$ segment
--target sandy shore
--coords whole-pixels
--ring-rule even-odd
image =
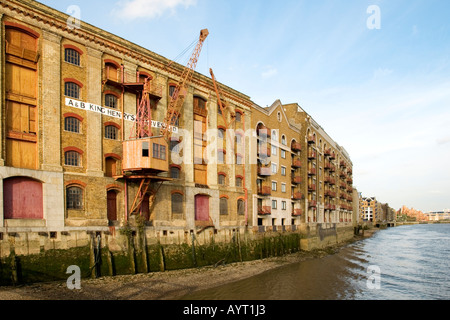
[[[233,263],[216,267],[211,266],[199,268],[143,274],[108,277],[103,277],[96,279],[81,280],[81,289],[69,290],[65,282],[56,282],[42,283],[13,287],[0,287],[0,300],[175,300],[193,292],[218,286],[235,281],[241,280],[277,267],[310,259],[316,259],[336,252],[348,243],[324,249],[307,252],[303,251],[281,257],[276,257],[239,263]],[[376,229],[365,231],[364,237],[355,237],[356,240],[371,236]]]

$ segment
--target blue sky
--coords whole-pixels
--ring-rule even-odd
[[[124,38],[170,59],[174,59],[197,38],[201,29],[208,28],[210,33],[201,53],[197,71],[209,77],[210,67],[219,81],[247,95],[260,106],[270,105],[278,98],[284,103],[298,103],[320,124],[334,140],[348,151],[354,164],[354,184],[364,196],[373,196],[397,209],[404,205],[424,211],[450,209],[450,18],[450,1],[446,0],[333,0],[113,0],[108,1],[42,0],[44,4],[67,13],[69,6],[76,5],[80,8],[81,20]],[[366,9],[375,4],[380,10],[380,29],[370,29],[367,25],[375,13]],[[178,63],[185,64],[190,56],[189,52]]]

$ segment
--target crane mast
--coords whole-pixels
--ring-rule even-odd
[[[207,29],[203,29],[200,33],[199,41],[198,42],[186,67],[185,67],[181,76],[181,80],[175,88],[169,103],[163,125],[161,126],[160,133],[168,142],[171,132],[172,128],[176,122],[180,111],[183,105],[187,92],[187,87],[192,78],[194,70],[195,70],[198,60],[203,44],[209,33]]]

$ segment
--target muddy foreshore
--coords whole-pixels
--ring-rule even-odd
[[[341,248],[354,241],[369,237],[379,229],[365,230],[364,236],[355,236],[353,240],[338,245],[306,252],[302,251],[281,257],[276,257],[217,266],[178,270],[154,273],[85,279],[81,280],[81,289],[68,289],[66,282],[55,282],[39,283],[14,287],[0,287],[0,300],[175,300],[199,290],[211,288],[235,281],[241,280],[284,265],[303,261],[307,259],[317,259],[336,252]]]

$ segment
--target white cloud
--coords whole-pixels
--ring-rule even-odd
[[[122,18],[131,20],[139,18],[147,18],[151,19],[156,18],[161,16],[168,11],[174,13],[178,7],[183,7],[186,9],[191,6],[196,5],[197,0],[127,0],[125,1],[120,1],[116,3],[116,9],[114,10],[114,14]]]

